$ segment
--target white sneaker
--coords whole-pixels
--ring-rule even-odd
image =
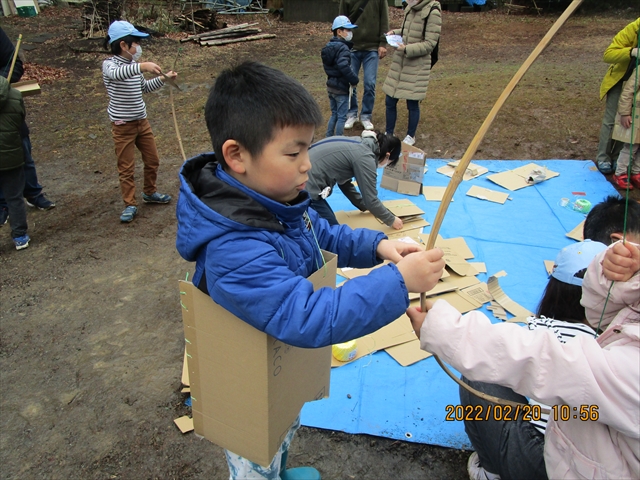
[[[373,130],[374,128],[374,126],[370,120],[362,120],[362,124],[364,129],[367,130]]]
[[[356,118],[358,117],[348,117],[346,120],[344,127],[344,129],[349,129],[353,128],[354,125],[358,119]]]
[[[470,480],[500,480],[501,478],[499,475],[491,473],[487,471],[480,465],[479,460],[478,454],[474,451],[469,458],[467,468]]]
[[[415,138],[408,135],[404,138],[403,142],[411,146],[413,146],[415,143]]]

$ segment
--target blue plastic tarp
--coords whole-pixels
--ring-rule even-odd
[[[559,250],[574,241],[565,235],[585,219],[585,215],[560,205],[561,198],[586,198],[594,205],[616,191],[590,161],[562,160],[534,161],[561,175],[532,186],[511,192],[488,180],[487,175],[520,167],[532,161],[476,161],[472,162],[490,169],[488,173],[470,181],[461,181],[439,232],[444,238],[463,237],[476,258],[470,261],[485,262],[488,273],[478,275],[479,280],[486,282],[491,274],[505,270],[508,276],[500,278],[500,284],[506,295],[530,311],[534,312],[548,279],[543,260],[554,260]],[[447,406],[459,404],[458,385],[444,373],[432,357],[403,368],[385,352],[378,352],[331,371],[330,398],[305,404],[301,418],[303,425],[352,433],[360,433],[462,449],[472,448],[461,423],[445,419]],[[404,196],[379,187],[379,197],[383,200],[408,198],[424,210],[426,220],[433,223],[440,202],[427,202],[423,196]],[[466,192],[473,185],[508,193],[511,198],[503,205],[466,196]],[[446,164],[444,160],[429,160],[423,184],[429,186],[446,186],[450,178],[438,173],[436,169]],[[334,211],[355,209],[336,188],[328,200]],[[494,323],[498,321],[483,306],[482,310]],[[381,168],[378,172],[379,182],[382,174]],[[428,234],[430,226],[423,230]]]

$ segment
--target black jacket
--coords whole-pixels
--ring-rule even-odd
[[[339,37],[334,36],[321,51],[321,55],[324,69],[328,77],[326,84],[329,92],[339,94],[348,94],[350,84],[355,86],[358,82],[358,76],[353,71],[351,67],[351,57],[350,50],[353,44]]]

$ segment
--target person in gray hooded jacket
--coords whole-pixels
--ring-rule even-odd
[[[364,130],[361,138],[340,136],[329,137],[314,143],[309,150],[309,155],[312,166],[306,188],[311,198],[311,207],[315,210],[332,225],[339,225],[333,211],[326,200],[336,184],[354,206],[362,211],[369,211],[383,223],[396,229],[402,229],[403,222],[386,208],[377,196],[377,168],[397,163],[401,150],[401,142],[397,137],[383,133]],[[359,191],[355,187],[351,180],[355,177]]]

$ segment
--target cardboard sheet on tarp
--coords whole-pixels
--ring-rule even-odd
[[[409,231],[419,229],[419,231],[430,224],[420,214],[414,215],[408,215],[411,220],[405,222],[402,229],[397,230],[390,226],[385,225],[377,220],[370,212],[362,212],[358,210],[339,210],[335,212],[336,218],[340,224],[344,224],[348,225],[352,228],[367,228],[381,231],[386,234],[391,238],[392,236],[397,237],[407,235]],[[408,211],[413,208],[408,205],[415,205],[410,202],[400,202],[406,206],[404,210]],[[401,210],[401,207],[395,209],[396,211]]]
[[[475,178],[488,172],[487,168],[474,163],[470,162],[465,171],[463,175],[462,181],[468,181]],[[447,176],[452,177],[458,164],[460,160],[449,162],[449,163],[437,169],[437,172]]]
[[[467,196],[475,197],[476,198],[502,204],[506,202],[509,197],[509,194],[473,185],[467,192]]]
[[[616,191],[603,175],[591,168],[593,161],[561,160],[541,161],[536,159],[537,164],[559,173],[557,178],[509,193],[513,200],[502,204],[480,201],[465,194],[470,184],[496,190],[496,185],[484,175],[464,183],[456,192],[439,232],[446,238],[463,237],[475,257],[473,261],[484,262],[489,272],[507,271],[508,275],[499,279],[501,288],[509,297],[529,311],[534,311],[548,281],[548,276],[542,265],[542,260],[555,258],[560,249],[575,241],[564,236],[585,216],[559,205],[560,197],[567,196],[561,192],[583,191],[594,206]],[[461,422],[445,422],[445,406],[459,404],[458,385],[443,372],[432,357],[404,367],[383,350],[331,371],[331,398],[306,404],[301,416],[303,425],[353,433],[361,433],[407,441],[465,449],[472,448]],[[448,161],[428,159],[430,167],[423,184],[431,186],[446,186],[450,178],[435,172]],[[514,169],[532,161],[493,161],[473,160],[493,173]],[[410,199],[426,212],[425,218],[434,219],[440,203],[428,202],[419,196]],[[335,192],[328,200],[334,211],[351,209],[351,205],[341,192]],[[381,200],[403,198],[395,192],[379,189]],[[485,304],[480,310],[494,322],[498,322],[487,309]],[[482,272],[477,278],[486,283],[488,275]]]
[[[560,173],[552,171],[545,166],[533,163],[528,164],[511,170],[501,172],[487,177],[491,181],[509,190],[513,191],[547,181],[552,178],[557,177]]]
[[[584,240],[584,232],[583,234],[585,220],[582,220],[576,227],[566,234],[567,237],[571,238],[580,242]]]
[[[252,327],[223,308],[189,282],[180,281],[183,320],[192,402],[192,415],[195,432],[220,446],[263,466],[268,466],[305,402],[321,399],[329,395],[331,347],[308,349],[290,346]],[[337,258],[334,254],[324,252],[326,265],[308,278],[314,288],[335,287]]]

